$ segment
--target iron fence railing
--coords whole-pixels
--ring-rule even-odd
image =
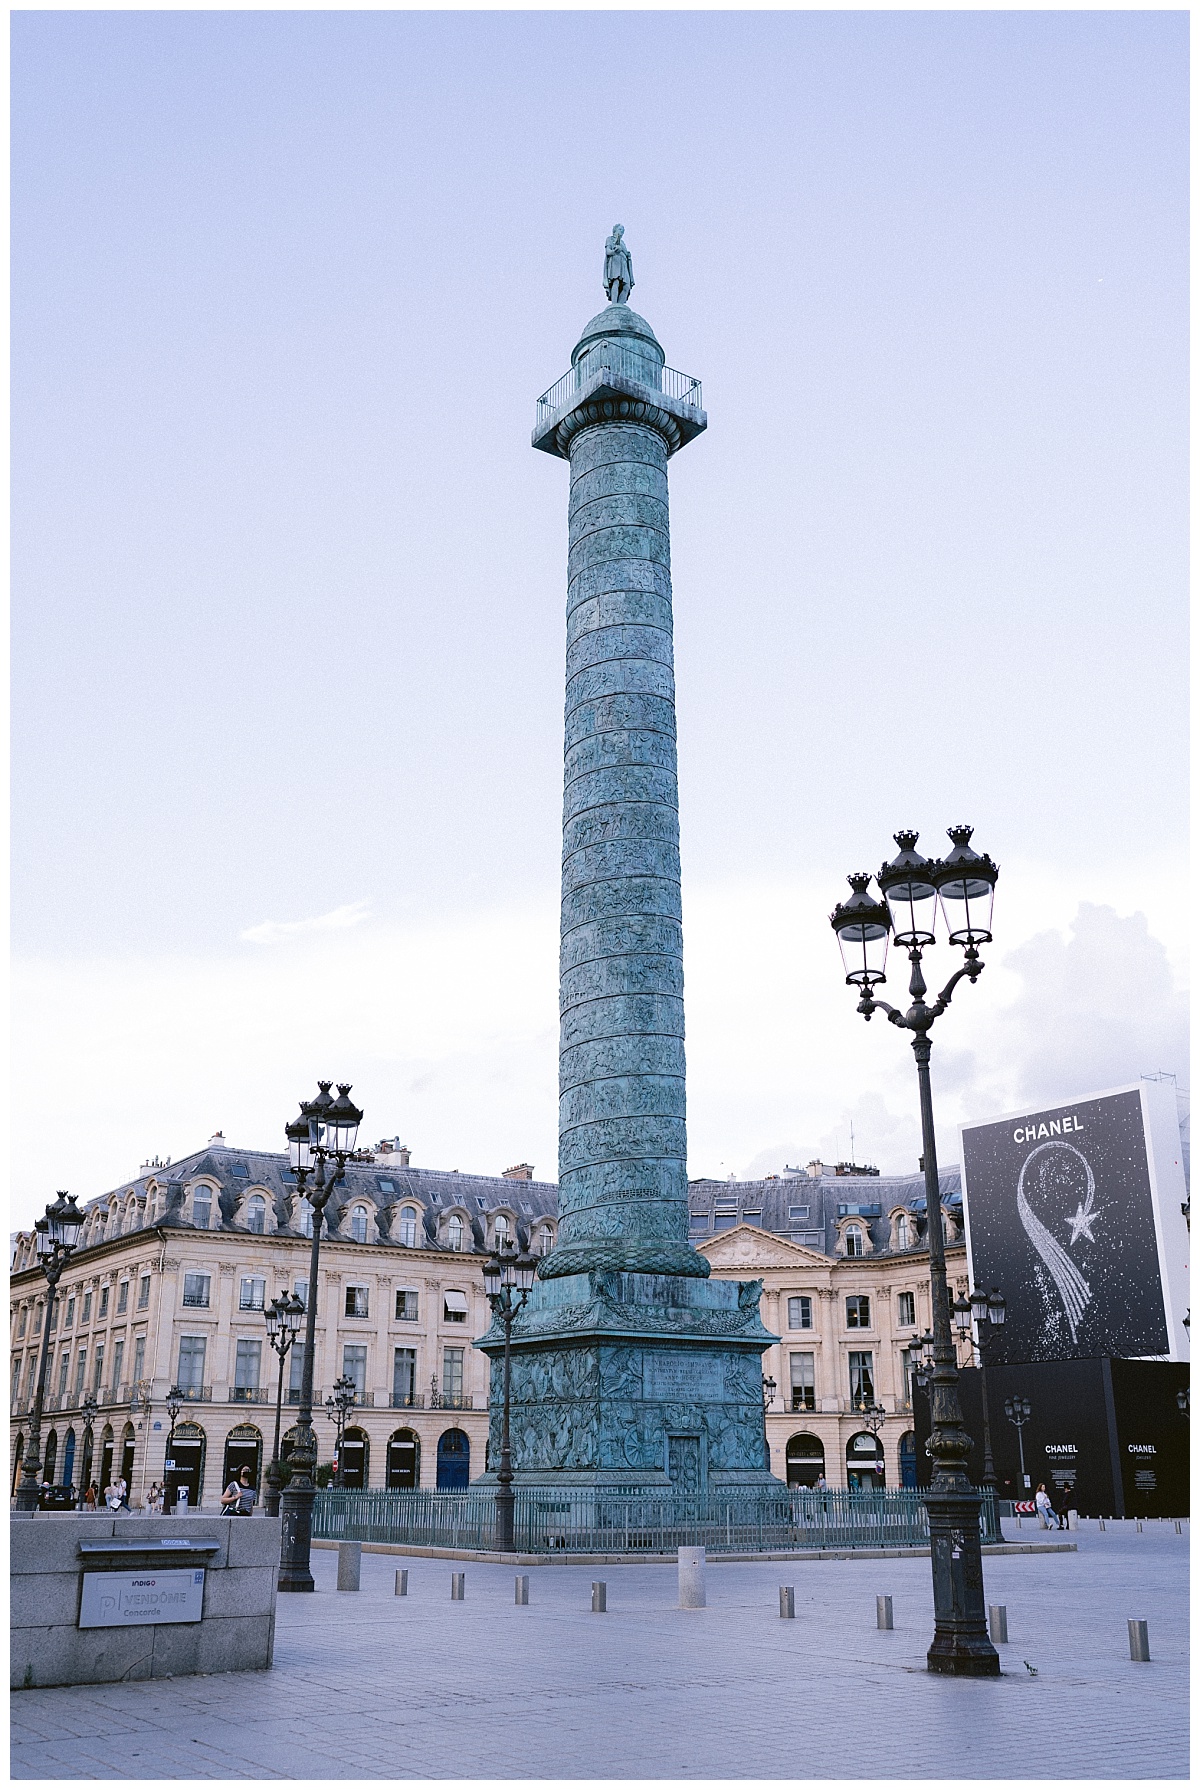
[[[618,1492],[518,1486],[515,1490],[514,1551],[549,1555],[569,1553],[668,1554],[680,1546],[701,1545],[713,1554],[892,1546],[927,1547],[929,1538],[927,1511],[921,1491],[904,1489],[863,1492],[793,1488],[776,1492],[747,1490],[690,1495],[661,1490]],[[486,1551],[496,1548],[495,1490],[478,1487],[456,1492],[327,1490],[318,1495],[313,1518],[314,1537]],[[980,1535],[985,1542],[1000,1540],[994,1497],[984,1493]]]
[[[615,342],[606,342],[586,354],[539,399],[537,405],[537,428],[542,428],[555,414],[577,398],[587,388],[609,374],[631,379],[661,391],[671,399],[699,410],[703,408],[702,386],[699,380],[676,369],[657,365],[651,355],[626,348]]]

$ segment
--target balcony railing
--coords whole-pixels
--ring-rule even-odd
[[[815,1394],[812,1390],[792,1388],[791,1393],[791,1400],[790,1409],[793,1413],[800,1412],[816,1412]]]
[[[183,1399],[189,1402],[212,1402],[212,1385],[193,1384],[188,1386],[177,1385],[176,1390]]]
[[[247,1387],[232,1386],[228,1388],[228,1402],[235,1403],[248,1403],[259,1404],[269,1402],[271,1395],[269,1388]]]
[[[429,1407],[435,1409],[470,1410],[474,1408],[473,1395],[438,1393],[430,1394]]]
[[[698,379],[667,366],[657,367],[650,355],[629,350],[614,342],[606,342],[585,355],[537,401],[536,427],[541,430],[555,414],[577,399],[587,388],[599,383],[607,375],[619,376],[662,391],[667,398],[699,410],[703,409],[702,386]]]
[[[425,1395],[412,1392],[393,1392],[390,1405],[394,1408],[406,1408],[423,1409],[425,1405]]]

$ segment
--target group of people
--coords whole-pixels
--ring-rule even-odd
[[[1055,1518],[1059,1531],[1069,1528],[1068,1512],[1073,1502],[1070,1486],[1059,1488],[1055,1496],[1051,1496],[1044,1483],[1039,1483],[1035,1495],[1034,1503],[1042,1529],[1051,1529],[1055,1527]]]
[[[84,1512],[132,1512],[128,1495],[128,1485],[124,1477],[118,1473],[102,1492],[94,1480],[88,1484],[81,1497],[79,1507]],[[257,1502],[257,1495],[249,1469],[244,1467],[225,1489],[220,1500],[222,1514],[233,1516],[250,1516]],[[164,1515],[168,1494],[166,1481],[151,1482],[145,1495],[145,1509],[148,1515]],[[178,1493],[179,1504],[183,1509],[183,1490]],[[44,1482],[41,1488],[43,1493],[52,1490]]]

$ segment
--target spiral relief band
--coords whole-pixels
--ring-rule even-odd
[[[1055,1140],[1038,1145],[1027,1157],[1020,1172],[1017,1193],[1017,1207],[1022,1225],[1054,1281],[1064,1307],[1073,1343],[1091,1295],[1089,1283],[1063,1247],[1034,1213],[1025,1194],[1026,1175],[1036,1159],[1048,1152],[1058,1151],[1067,1152],[1082,1164],[1087,1177],[1086,1207],[1090,1209],[1095,1196],[1095,1181],[1090,1165],[1078,1149],[1062,1141]]]

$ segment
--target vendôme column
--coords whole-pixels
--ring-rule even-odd
[[[674,1485],[686,1491],[769,1482],[762,1435],[761,1352],[773,1339],[758,1320],[759,1283],[709,1279],[709,1262],[688,1243],[682,948],[667,465],[669,457],[706,428],[699,383],[669,369],[651,326],[628,307],[633,268],[619,225],[606,244],[607,307],[585,327],[563,378],[539,401],[533,446],[570,463],[560,1001],[560,1225],[556,1249],[540,1263],[537,1282],[512,1334],[512,1458],[517,1484]],[[491,1459],[499,1460],[503,1338],[495,1326],[477,1345],[493,1358]]]

